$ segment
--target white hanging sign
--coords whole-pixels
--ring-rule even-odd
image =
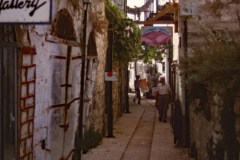
[[[0,0],[0,23],[50,23],[51,21],[51,8],[52,0]]]
[[[105,72],[105,81],[116,81],[117,79],[117,73],[115,72],[110,72],[112,71],[108,72]]]

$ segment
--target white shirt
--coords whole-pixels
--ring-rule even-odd
[[[158,87],[157,85],[159,95],[163,95],[170,94],[171,90],[170,85],[167,83],[164,84],[160,83],[159,82]]]

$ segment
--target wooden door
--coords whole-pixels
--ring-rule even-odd
[[[18,89],[19,85],[18,70],[19,69],[18,64],[17,43],[14,25],[1,24],[0,27],[0,160],[13,160],[17,159],[18,151],[18,144],[17,146],[18,138],[17,140],[18,134],[18,101]]]
[[[18,111],[18,85],[18,63],[17,48],[13,46],[9,46],[5,45],[6,46],[0,46],[0,73],[1,71],[0,78],[0,118],[0,145],[1,143],[0,150],[0,159],[5,160],[12,160],[17,159],[17,145]]]

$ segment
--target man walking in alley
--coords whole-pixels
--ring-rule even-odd
[[[161,121],[166,122],[167,120],[167,114],[168,106],[170,98],[171,90],[170,85],[165,81],[165,77],[161,77],[160,80],[160,82],[157,87],[158,94],[157,107],[159,114],[159,121]]]
[[[136,78],[134,82],[135,92],[135,96],[133,100],[134,104],[137,98],[138,101],[138,104],[142,104],[139,102],[141,101],[140,88],[140,76],[138,75],[136,75]]]

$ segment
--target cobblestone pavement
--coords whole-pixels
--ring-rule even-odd
[[[130,113],[124,114],[119,119],[114,126],[114,138],[104,138],[101,144],[82,155],[82,160],[193,160],[187,156],[187,149],[181,148],[176,146],[173,142],[173,138],[172,129],[170,124],[168,121],[167,123],[159,122],[154,100],[143,99],[141,105],[135,104],[132,101],[132,95],[130,95]]]

